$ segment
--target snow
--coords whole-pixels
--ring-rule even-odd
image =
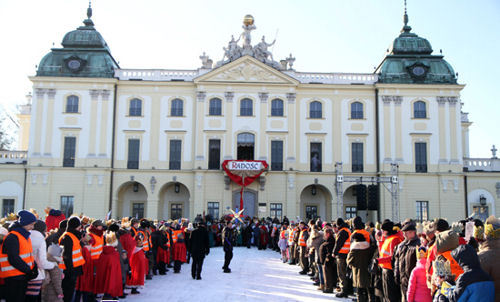
[[[182,264],[181,274],[174,274],[172,269],[164,276],[154,276],[152,280],[146,280],[145,288],[139,289],[140,295],[130,295],[125,299],[119,301],[167,301],[171,302],[178,301],[220,301],[306,301],[310,302],[329,301],[351,301],[351,299],[341,299],[335,298],[335,294],[326,294],[316,289],[309,277],[298,274],[300,266],[284,264],[280,259],[280,254],[271,250],[262,251],[255,248],[238,247],[234,248],[232,260],[230,266],[232,272],[228,274],[221,272],[224,261],[224,253],[221,247],[211,249],[210,253],[205,259],[201,276],[203,280],[193,280],[191,276],[191,264]]]

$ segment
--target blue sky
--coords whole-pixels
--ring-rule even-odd
[[[292,53],[296,59],[294,67],[297,71],[320,72],[370,72],[381,62],[387,49],[402,27],[403,0],[319,0],[227,1],[102,0],[95,0],[93,20],[97,28],[109,45],[113,55],[122,68],[143,68],[194,69],[202,66],[198,57],[204,50],[215,62],[222,58],[222,47],[226,45],[233,33],[236,37],[241,31],[241,24],[244,14],[253,14],[257,28],[253,34],[254,41],[264,35],[271,42],[277,35],[277,42],[272,49],[275,59],[281,59]],[[408,12],[412,31],[430,41],[436,54],[441,48],[445,58],[459,74],[459,83],[467,85],[462,92],[463,110],[470,113],[469,118],[473,123],[470,134],[470,157],[491,157],[491,144],[500,145],[500,137],[497,120],[500,113],[500,99],[498,91],[498,80],[500,45],[500,0],[408,0]],[[3,85],[0,97],[0,104],[9,110],[24,102],[24,96],[32,89],[27,76],[35,74],[35,67],[51,47],[59,47],[65,33],[81,25],[89,2],[82,0],[19,1],[11,0],[0,0],[0,23],[3,46],[0,50],[0,81]]]

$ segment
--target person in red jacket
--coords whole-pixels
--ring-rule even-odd
[[[65,216],[60,210],[53,209],[49,209],[48,214],[45,220],[45,222],[47,226],[47,232],[49,232],[53,229],[57,229],[59,226],[60,222],[67,218]]]
[[[136,245],[132,253],[130,263],[130,267],[131,271],[128,277],[126,282],[127,286],[132,288],[131,294],[139,294],[138,287],[144,285],[145,276],[148,270],[148,262],[143,251],[143,238],[141,234],[137,234],[134,238]]]
[[[82,268],[83,273],[78,277],[77,282],[76,288],[75,301],[80,301],[80,297],[82,297],[84,301],[91,301],[91,298],[93,298],[95,291],[94,265],[91,255],[91,248],[93,243],[92,238],[88,233],[81,239],[82,253],[85,262]]]
[[[106,232],[106,244],[100,257],[96,272],[96,292],[100,294],[104,294],[103,300],[118,300],[118,297],[123,296],[123,290],[121,274],[120,256],[116,248],[118,244],[118,241],[114,232]]]

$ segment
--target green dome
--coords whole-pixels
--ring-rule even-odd
[[[410,33],[411,27],[406,25],[399,37],[394,40],[390,50],[391,54],[431,54],[433,51],[430,43],[427,39],[420,37],[414,33]]]
[[[79,77],[103,77],[110,78],[114,77],[114,70],[119,67],[117,63],[111,55],[109,47],[99,32],[95,29],[94,24],[91,19],[92,14],[92,10],[89,6],[87,13],[88,18],[83,22],[85,26],[80,26],[75,30],[68,32],[64,37],[62,43],[63,48],[53,48],[50,53],[46,54],[39,64],[37,71],[37,76]]]

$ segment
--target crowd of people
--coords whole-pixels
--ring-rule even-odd
[[[13,301],[92,301],[124,298],[128,294],[137,295],[147,280],[172,270],[174,274],[181,271],[183,263],[191,262],[191,277],[200,281],[204,258],[213,246],[221,246],[225,254],[222,273],[231,273],[230,265],[234,246],[274,250],[280,253],[283,263],[300,266],[299,274],[310,276],[313,284],[322,292],[334,294],[339,298],[355,297],[355,301],[500,301],[500,296],[495,297],[495,292],[500,292],[500,269],[495,253],[500,251],[500,220],[492,216],[484,222],[470,219],[451,224],[443,219],[420,223],[408,219],[401,223],[385,220],[382,224],[364,223],[360,217],[345,221],[340,218],[330,222],[319,219],[293,222],[284,217],[281,221],[276,218],[261,219],[228,215],[217,221],[208,216],[199,215],[191,222],[187,219],[156,221],[126,217],[120,220],[97,221],[82,215],[67,218],[58,210],[48,208],[44,222],[34,210],[23,210],[0,221],[0,300]]]

